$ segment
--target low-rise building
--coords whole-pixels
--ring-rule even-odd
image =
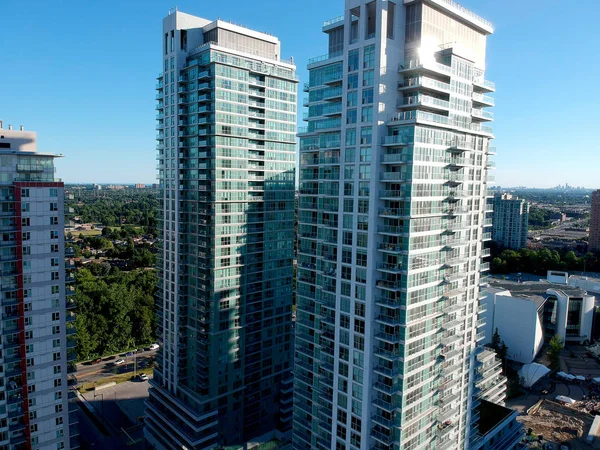
[[[474,408],[474,414],[478,415],[479,419],[477,424],[477,433],[473,435],[470,446],[470,450],[514,450],[522,448],[520,443],[524,435],[523,426],[516,420],[518,412],[495,403],[481,399],[481,403]]]
[[[551,271],[545,280],[522,282],[492,279],[487,290],[487,295],[482,301],[486,307],[485,316],[486,322],[484,344],[490,344],[496,329],[508,348],[508,358],[521,363],[531,363],[544,344],[556,334],[567,343],[582,343],[591,339],[594,314],[595,296],[580,288],[567,284],[571,280],[567,273]]]

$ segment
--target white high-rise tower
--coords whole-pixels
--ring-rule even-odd
[[[505,388],[495,358],[477,349],[481,319],[479,315],[480,287],[485,284],[484,241],[490,240],[487,204],[492,131],[485,123],[492,120],[493,97],[494,84],[484,79],[486,38],[493,31],[490,23],[450,0],[346,0],[344,15],[324,23],[323,31],[329,35],[329,53],[309,61],[310,81],[305,84],[308,127],[300,132],[300,188],[294,416],[294,447],[298,449],[462,449],[484,441],[475,423],[491,385],[499,386],[492,399],[501,404]]]

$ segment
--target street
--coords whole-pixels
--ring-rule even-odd
[[[134,364],[136,369],[148,367],[152,359],[156,356],[157,350],[145,350],[130,356],[126,356],[125,354],[115,355],[103,358],[101,362],[93,365],[90,361],[77,364],[75,375],[78,384],[97,382],[106,377],[119,373],[134,372]],[[121,358],[127,361],[123,364],[118,366],[113,363]]]
[[[560,223],[555,227],[544,230],[529,230],[528,235],[533,238],[537,238],[542,240],[555,238],[574,239],[580,239],[588,237],[588,232],[584,229],[579,231],[570,229],[582,224],[585,220],[583,219],[578,219]]]

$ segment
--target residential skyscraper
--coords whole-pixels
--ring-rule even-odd
[[[1,212],[0,223],[2,239],[0,244],[2,325],[1,334],[2,372],[0,398],[5,404],[0,411],[0,449],[73,449],[78,447],[76,430],[68,427],[76,421],[76,416],[69,422],[68,361],[74,359],[74,315],[66,310],[74,307],[71,297],[74,293],[73,289],[66,290],[66,281],[74,281],[71,277],[67,280],[65,268],[64,215],[64,186],[60,179],[55,178],[54,158],[60,155],[38,152],[36,148],[37,134],[33,132],[3,128],[0,121],[0,188]]]
[[[480,286],[485,285],[482,241],[490,240],[487,200],[492,132],[484,123],[492,120],[492,113],[483,108],[495,105],[488,93],[494,91],[494,84],[484,79],[486,38],[493,31],[490,23],[450,0],[424,0],[384,1],[346,0],[343,15],[324,23],[323,30],[329,37],[328,54],[309,60],[309,82],[305,84],[308,127],[300,131],[300,179],[298,269],[293,444],[295,449],[446,449],[477,448],[490,440],[496,432],[503,435],[501,449],[511,449],[521,436],[518,428],[477,431],[477,419],[485,409],[482,398],[502,403],[504,382],[494,358],[476,347],[481,338],[479,310]],[[498,405],[508,419],[515,416]]]
[[[589,251],[600,251],[600,190],[597,190],[592,193],[591,208],[590,230],[589,243]]]
[[[492,239],[503,248],[514,249],[518,249],[525,248],[527,244],[528,223],[530,204],[524,200],[505,193],[495,195],[493,202],[493,218]]]
[[[164,72],[158,78],[158,175],[160,182],[159,228],[163,247],[159,255],[158,328],[161,347],[147,405],[146,437],[156,449],[238,448],[247,443],[284,444],[291,439],[292,403],[292,289],[294,246],[294,202],[297,83],[293,61],[283,61],[278,38],[220,20],[210,21],[174,10],[163,20],[162,61]]]

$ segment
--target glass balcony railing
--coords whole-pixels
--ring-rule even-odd
[[[451,93],[451,87],[449,83],[442,82],[429,77],[423,76],[417,76],[415,77],[408,77],[398,82],[398,89],[406,89],[415,87],[416,88],[420,87],[437,90],[446,93]]]
[[[338,24],[339,22],[343,22],[344,18],[343,14],[339,16],[335,17],[324,22],[323,27],[323,28],[328,27],[332,25]]]
[[[315,57],[309,59],[308,64],[312,64],[324,61],[326,61],[333,58],[339,57],[343,55],[343,51],[338,51],[326,54]]]
[[[408,60],[403,63],[399,64],[398,70],[401,72],[406,71],[418,69],[422,69],[429,70],[446,75],[451,75],[452,71],[451,67],[433,60],[422,60],[417,59],[413,60]]]
[[[447,101],[435,98],[430,96],[421,95],[419,96],[415,96],[399,98],[397,102],[397,107],[401,108],[407,106],[427,106],[436,107],[444,109],[450,109],[450,103]]]
[[[480,93],[474,92],[473,95],[473,101],[476,102],[491,105],[489,106],[494,106],[495,104],[495,99],[492,97],[484,95]]]

